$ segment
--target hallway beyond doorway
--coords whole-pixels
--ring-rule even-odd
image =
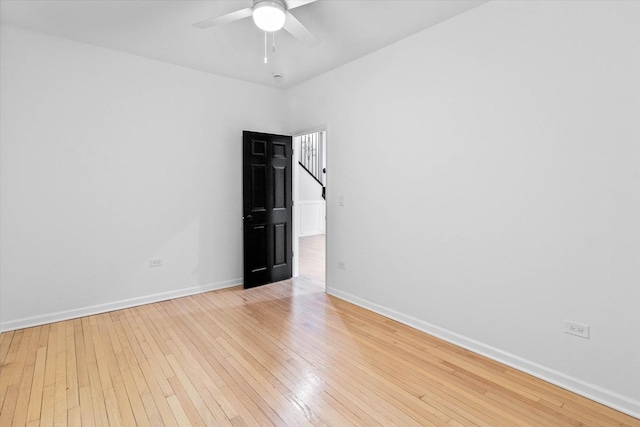
[[[299,277],[325,288],[325,247],[326,243],[325,234],[320,234],[316,235],[299,237]]]

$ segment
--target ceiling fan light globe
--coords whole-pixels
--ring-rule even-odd
[[[282,5],[276,2],[266,1],[255,4],[253,11],[253,19],[255,23],[261,30],[271,32],[279,30],[284,26],[285,20],[285,11]]]

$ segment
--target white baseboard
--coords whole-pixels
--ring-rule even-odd
[[[640,417],[640,401],[628,397],[549,368],[456,333],[361,298],[346,292],[331,288],[326,288],[329,294],[429,334],[466,349],[494,360],[590,399],[639,419]]]
[[[186,288],[140,297],[123,300],[81,308],[22,318],[0,324],[0,332],[4,332],[72,319],[97,314],[128,308],[145,304],[153,303],[186,296],[227,288],[239,285],[243,283],[243,278]]]

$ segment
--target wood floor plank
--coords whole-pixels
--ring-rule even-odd
[[[13,418],[19,392],[19,386],[16,384],[14,384],[5,389],[4,393],[3,406],[0,412],[0,426],[8,426],[12,425]]]
[[[19,384],[18,389],[18,393],[14,410],[12,422],[14,426],[21,426],[26,424],[27,420],[29,400],[31,390],[34,371],[34,364],[24,366],[22,377],[22,380]]]
[[[87,427],[92,427],[96,425],[95,420],[90,387],[89,385],[84,385],[79,390],[81,425]]]
[[[78,396],[79,394],[79,389],[89,385],[89,380],[87,368],[86,352],[82,322],[82,319],[74,319],[73,324],[74,341],[76,362],[76,376],[77,378],[76,383],[78,390]]]
[[[108,419],[107,423],[103,425],[116,426],[122,426],[123,424],[118,406],[118,404],[114,389],[110,388],[103,391],[106,411]]]
[[[72,427],[80,427],[82,426],[81,415],[81,411],[80,406],[75,406],[68,410],[67,426]]]
[[[56,354],[56,364],[54,390],[54,416],[53,420],[55,426],[62,426],[66,425],[68,419],[67,406],[67,389],[66,356],[66,352],[63,351]],[[57,345],[58,348],[65,348],[64,334],[59,334]],[[64,331],[62,327],[57,330],[60,331]]]
[[[169,354],[169,350],[162,351],[158,341],[162,341],[164,347],[164,341],[157,333],[154,321],[147,317],[147,312],[152,309],[152,305],[141,307],[135,307],[136,312],[141,312],[133,318],[140,330],[145,340],[139,344],[154,374],[154,376],[165,397],[173,396],[174,392],[167,379],[175,375],[174,374],[166,359],[165,354]]]
[[[223,425],[232,426],[279,426],[283,425],[370,426],[557,426],[640,427],[639,420],[519,371],[326,294],[323,288],[323,236],[313,236],[300,239],[300,253],[313,253],[319,261],[301,265],[299,278],[248,290],[237,287],[0,334],[0,425],[157,426]]]
[[[4,340],[5,346],[3,351],[5,352],[2,363],[0,365],[0,415],[4,412],[9,413],[9,410],[4,408],[5,401],[8,394],[8,389],[13,371],[14,367],[13,360],[17,354],[17,348],[20,344],[21,338],[25,331],[13,331],[8,333],[7,334],[11,337]]]
[[[123,378],[123,375],[118,364],[116,353],[122,351],[118,341],[112,335],[112,325],[107,317],[102,318],[102,323],[99,327],[100,332],[100,336],[103,342],[104,355],[108,369],[112,388],[109,389],[116,401],[112,403],[118,411],[119,417],[123,425],[128,426],[136,425],[133,409],[127,393]]]
[[[81,413],[83,424],[89,421],[91,417],[93,422],[96,426],[104,426],[108,425],[108,418],[102,384],[100,378],[100,374],[93,341],[92,331],[93,327],[89,318],[82,318],[82,333],[84,344],[84,352],[85,356],[88,385],[81,387]],[[89,417],[88,412],[90,410],[93,416]]]
[[[40,421],[42,426],[49,426],[53,425],[54,421],[55,384],[56,376],[57,340],[56,340],[59,323],[55,323],[50,325],[48,333],[46,362],[45,365],[45,373],[43,387]]]
[[[192,426],[193,425],[179,402],[178,398],[174,395],[173,395],[166,399],[176,419],[179,426],[184,427]]]
[[[47,349],[46,347],[39,347],[36,352],[36,360],[34,364],[34,372],[27,414],[27,422],[39,420],[41,411],[42,397],[44,382],[44,377]]]
[[[143,362],[141,365],[141,371],[145,378],[150,391],[151,396],[161,417],[162,425],[169,426],[176,426],[178,425],[168,402],[156,380],[156,375],[148,362]],[[154,418],[151,415],[150,419]]]
[[[10,331],[4,334],[0,334],[0,367],[3,363],[4,365],[4,360],[8,351],[9,346],[12,338],[15,331]]]
[[[76,351],[77,347],[75,341],[75,336],[73,326],[73,322],[67,322],[70,327],[70,334],[68,329],[66,340],[66,370],[67,396],[66,398],[68,410],[79,407],[80,403],[79,398],[78,369]],[[77,415],[81,414],[78,410]]]
[[[199,378],[191,378],[184,370],[174,355],[168,355],[168,360],[175,372],[178,379],[197,409],[201,417],[207,425],[217,424],[230,426],[231,424],[219,405],[204,386]]]
[[[185,418],[189,425],[198,426],[202,426],[207,425],[200,414],[200,410],[205,413],[205,418],[209,418],[206,410],[202,407],[198,408],[194,405],[201,403],[199,401],[194,403],[186,390],[185,390],[177,377],[173,376],[169,380],[172,387],[175,392],[175,395],[168,399],[171,407],[174,412],[175,417],[179,420],[179,424],[183,425]]]
[[[229,420],[237,417],[241,407],[235,406],[230,403],[227,398],[211,377],[212,371],[215,376],[214,378],[219,378],[218,373],[211,366],[201,353],[197,352],[189,346],[190,342],[182,340],[183,335],[177,330],[172,332],[174,342],[179,343],[171,357],[170,364],[175,358],[179,363],[178,368],[174,367],[174,372],[178,373],[191,379],[194,385],[198,388],[199,392],[211,405],[210,410],[215,414],[217,418]]]
[[[24,366],[21,362],[16,364],[17,369],[22,368],[20,377],[16,377],[12,376],[12,380],[20,381],[18,388],[18,395],[15,403],[13,419],[13,425],[18,426],[25,425],[27,421],[29,400],[33,383],[33,379],[35,368],[35,362],[37,358],[37,352],[41,327],[30,328],[31,334],[28,339],[24,361]],[[25,335],[25,340],[27,339],[27,335]]]
[[[138,426],[145,426],[150,425],[149,415],[159,418],[159,414],[155,405],[149,405],[149,400],[145,398],[149,394],[149,390],[145,380],[140,373],[139,362],[134,353],[134,351],[125,331],[122,322],[127,320],[122,312],[111,313],[114,326],[110,331],[111,339],[119,342],[121,351],[115,354],[119,370],[122,376],[126,391]],[[133,346],[137,344],[134,337]],[[146,399],[147,405],[143,404]]]
[[[90,351],[92,352],[99,377],[99,382],[103,390],[113,389],[112,384],[111,377],[109,373],[109,368],[102,341],[102,337],[97,320],[97,316],[92,316],[88,325],[88,331],[84,334],[90,337],[89,341],[92,345]]]

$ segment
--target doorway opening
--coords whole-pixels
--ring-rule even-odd
[[[293,276],[325,288],[326,284],[326,182],[326,130],[298,134],[293,138],[294,156],[293,162],[294,174],[294,226],[295,230]]]

